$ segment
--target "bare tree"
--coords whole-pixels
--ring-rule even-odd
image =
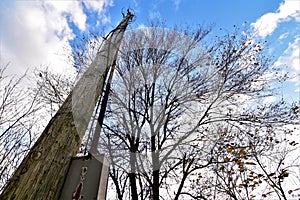
[[[26,80],[26,73],[21,76],[11,75],[6,75],[6,71],[10,64],[0,65],[0,138],[0,185],[0,192],[4,185],[18,166],[31,147],[33,143],[37,138],[36,130],[39,128],[39,116],[36,116],[37,111],[40,109],[40,105],[37,99],[37,95],[30,90],[22,86]]]
[[[105,27],[103,27],[97,32],[91,32],[83,33],[82,35],[78,36],[78,39],[74,40],[72,44],[72,48],[73,50],[72,54],[68,54],[64,55],[68,60],[72,66],[76,69],[79,74],[82,74],[89,66],[99,51],[104,40],[106,40],[104,31]]]
[[[66,98],[70,93],[75,83],[75,77],[70,74],[59,74],[52,72],[49,68],[41,67],[40,68],[36,68],[35,71],[33,79],[33,85],[35,85],[31,88],[34,93],[36,93],[39,100],[42,103],[45,110],[42,112],[48,112],[50,113],[50,117],[52,117],[65,100]]]
[[[296,172],[299,168],[299,157],[295,156],[299,148],[298,142],[293,139],[299,127],[299,105],[295,103],[286,103],[284,99],[272,104],[264,104],[263,99],[274,94],[274,83],[285,80],[273,73],[272,63],[263,51],[265,43],[255,42],[252,35],[237,29],[233,34],[228,34],[208,44],[206,37],[212,29],[199,26],[195,29],[188,28],[183,30],[178,28],[166,29],[154,25],[150,28],[128,31],[119,50],[121,55],[115,65],[116,71],[111,87],[111,93],[104,125],[99,143],[101,150],[111,159],[110,178],[118,199],[247,199],[273,197],[287,199],[289,195],[294,194],[300,188],[288,186],[289,181],[299,186],[299,177]],[[21,96],[28,93],[17,89],[22,77],[9,79],[9,87],[1,87],[4,94],[17,101],[8,101],[30,117],[36,110],[37,101],[53,114],[71,89],[74,81],[62,76],[55,75],[46,70],[36,72],[37,87],[30,91],[32,107],[27,103],[23,109],[18,102],[23,102]],[[6,139],[14,142],[3,142],[14,153],[21,142],[26,142],[26,153],[30,147],[33,129],[20,123],[26,119],[11,118],[15,120],[3,123],[0,140]],[[74,63],[79,71],[89,64],[98,50],[101,43],[101,37],[93,36],[91,40],[83,38],[89,44],[77,47]],[[1,169],[4,183],[18,164],[16,154],[10,154],[5,149],[1,158],[6,162]],[[14,138],[18,126],[27,136],[17,133],[18,138]],[[17,121],[9,133],[4,127]],[[26,121],[27,126],[35,121]],[[9,118],[1,118],[0,122]],[[9,172],[7,166],[11,167]]]
[[[6,75],[6,71],[10,64],[5,65],[1,65],[0,74],[0,92],[1,96],[0,111],[0,151],[1,149],[0,158],[1,163],[0,168],[0,191],[2,190],[5,184],[19,165],[39,136],[41,131],[63,102],[71,90],[75,79],[66,75],[61,75],[55,74],[46,68],[44,69],[36,69],[34,77],[27,76],[27,72],[21,76],[13,75]]]
[[[267,139],[270,138],[283,138],[294,132],[284,126],[298,124],[299,108],[296,104],[289,105],[282,102],[272,105],[261,105],[262,99],[273,94],[272,83],[279,80],[277,76],[268,77],[272,64],[263,51],[263,43],[255,42],[250,34],[239,34],[240,30],[220,38],[215,43],[204,46],[203,40],[210,30],[199,26],[196,30],[186,29],[180,34],[177,28],[171,30],[155,27],[128,32],[120,49],[121,55],[116,65],[116,73],[112,88],[109,109],[100,143],[103,151],[111,158],[110,176],[117,192],[117,199],[183,199],[215,199],[219,197],[236,199],[253,198],[254,190],[265,184],[270,186],[267,192],[275,192],[281,197],[285,198],[281,183],[287,178],[287,168],[300,167],[289,162],[286,168],[282,167],[282,162],[276,162],[272,157],[275,151],[284,158],[286,150],[280,149],[278,145],[284,146],[284,140]],[[276,173],[276,180],[271,178],[269,173],[277,163]],[[296,148],[296,143],[291,144]],[[202,48],[198,45],[202,42]],[[263,196],[268,195],[262,192]]]

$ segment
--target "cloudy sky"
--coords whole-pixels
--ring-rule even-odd
[[[128,27],[132,29],[145,24],[150,20],[160,19],[171,25],[175,23],[193,25],[205,23],[215,23],[215,31],[220,28],[231,31],[234,25],[242,26],[245,22],[257,32],[258,37],[269,41],[269,54],[274,57],[275,66],[287,65],[286,70],[294,73],[294,77],[284,87],[284,91],[292,94],[293,98],[300,98],[299,88],[300,56],[300,0],[294,0],[204,0],[200,1],[188,0],[156,0],[152,1],[138,0],[79,0],[73,1],[61,0],[34,1],[26,0],[1,0],[0,5],[0,61],[2,65],[10,61],[9,73],[20,73],[26,70],[46,65],[58,73],[71,73],[75,71],[73,67],[67,61],[66,55],[71,55],[72,50],[70,43],[79,35],[90,30],[99,30],[104,26],[108,29],[112,29],[122,18],[121,11],[126,12],[127,7],[133,9],[136,16],[136,21]]]

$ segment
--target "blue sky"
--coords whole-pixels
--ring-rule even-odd
[[[11,62],[9,72],[14,73],[22,73],[28,68],[32,69],[45,64],[58,73],[74,73],[74,69],[69,64],[64,56],[72,52],[70,41],[74,40],[76,36],[89,30],[96,30],[105,25],[109,31],[122,19],[121,10],[125,12],[128,7],[135,11],[136,21],[130,25],[131,29],[146,25],[149,20],[159,19],[165,21],[167,25],[180,24],[196,25],[215,23],[212,34],[221,34],[220,29],[231,31],[234,25],[241,26],[246,21],[248,27],[256,31],[258,38],[269,41],[269,54],[274,57],[275,65],[289,65],[286,69],[296,75],[284,87],[283,92],[295,98],[300,98],[299,81],[300,66],[299,62],[300,30],[300,0],[156,0],[152,1],[140,0],[100,0],[58,1],[19,1],[1,0],[0,5],[0,35],[1,47],[0,51],[1,63]]]
[[[168,24],[181,23],[197,24],[203,22],[214,22],[221,26],[227,27],[236,24],[240,24],[246,21],[254,21],[265,13],[274,11],[278,8],[281,1],[279,0],[256,0],[248,1],[250,0],[243,1],[239,0],[213,1],[207,1],[201,0],[197,1],[193,0],[158,0],[154,1],[137,1],[137,3],[133,3],[123,4],[115,3],[116,6],[111,9],[112,14],[117,14],[119,10],[128,6],[136,10],[137,19],[137,23],[144,23],[148,18],[159,17],[166,20]]]

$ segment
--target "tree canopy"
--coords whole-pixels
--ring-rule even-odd
[[[299,102],[292,102],[283,97],[274,102],[268,103],[265,99],[276,94],[278,83],[286,80],[287,76],[274,66],[265,49],[267,44],[259,40],[250,32],[236,28],[234,32],[212,38],[211,27],[202,26],[182,28],[177,27],[167,28],[160,24],[153,24],[149,27],[126,31],[120,47],[117,61],[114,65],[115,72],[110,87],[106,87],[110,92],[107,109],[100,136],[98,149],[111,160],[109,188],[117,195],[108,197],[120,199],[237,199],[273,198],[287,199],[299,190],[300,179],[297,173],[300,164],[298,152],[300,147],[295,138],[299,137]],[[0,140],[2,144],[0,158],[4,161],[0,166],[1,180],[7,180],[17,164],[18,157],[8,156],[9,152],[20,152],[19,144],[23,137],[22,133],[25,129],[18,117],[23,113],[29,116],[45,104],[52,114],[71,90],[72,82],[66,78],[42,70],[36,73],[36,86],[31,91],[34,97],[28,109],[20,109],[22,99],[13,101],[14,97],[23,98],[24,93],[15,89],[19,82],[16,78],[1,86],[0,91],[3,95],[0,116]],[[75,66],[88,66],[99,50],[98,46],[105,38],[94,35],[82,39],[85,43],[74,50]],[[4,114],[14,109],[20,110],[16,116]],[[24,140],[27,148],[23,157],[32,145],[32,141]],[[15,166],[7,171],[12,162]],[[11,127],[10,131],[5,131],[6,127]],[[0,190],[5,181],[0,183]],[[19,126],[8,126],[13,123]]]
[[[296,151],[298,143],[292,140],[299,128],[299,107],[294,103],[289,103],[282,99],[272,104],[264,104],[264,98],[274,95],[275,82],[283,80],[272,66],[272,62],[264,51],[265,43],[256,41],[252,34],[237,29],[234,33],[223,36],[208,44],[206,38],[210,32],[210,28],[199,27],[180,30],[176,28],[170,29],[155,26],[128,31],[121,46],[114,79],[112,85],[108,111],[99,146],[111,159],[111,167],[110,176],[117,192],[118,198],[147,199],[249,199],[266,197],[272,195],[287,199],[286,179],[300,181],[293,170],[300,166]],[[296,160],[285,163],[291,155]],[[295,186],[290,192],[300,189]]]

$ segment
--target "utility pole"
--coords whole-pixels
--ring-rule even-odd
[[[58,200],[68,171],[71,159],[76,155],[98,99],[102,93],[105,80],[108,72],[110,68],[115,62],[120,44],[128,24],[134,16],[129,11],[118,26],[108,34],[99,51],[95,59],[76,85],[74,89],[68,97],[42,133],[40,137],[20,165],[5,187],[0,197],[1,200]]]

